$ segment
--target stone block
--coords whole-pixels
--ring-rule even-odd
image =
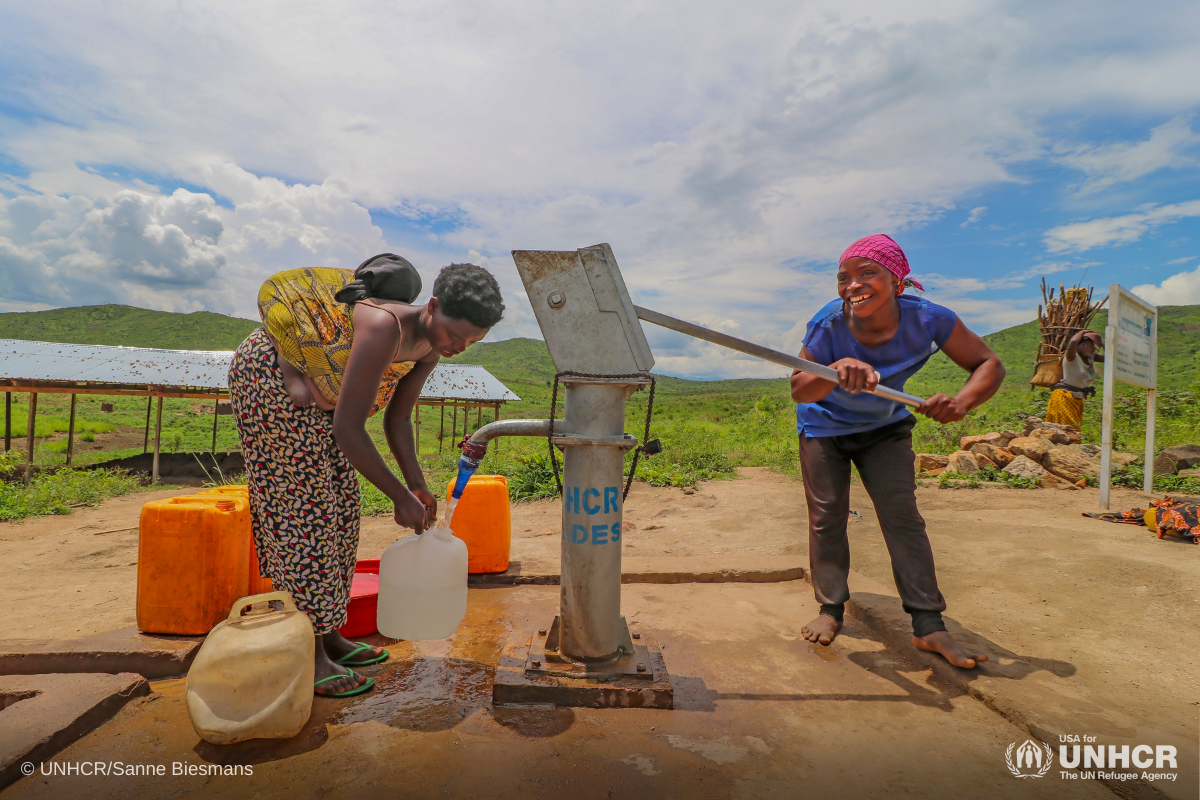
[[[976,457],[968,451],[960,451],[950,454],[945,472],[963,475],[965,478],[976,474],[980,470]]]
[[[920,471],[925,471],[945,468],[948,464],[948,456],[940,454],[916,454],[916,466]]]
[[[1141,456],[1134,454],[1113,451],[1112,456],[1112,464],[1114,468],[1127,465],[1135,462],[1139,460]],[[1098,452],[1096,458],[1100,457]]]
[[[1000,467],[990,459],[983,455],[973,454],[980,469],[988,469],[994,471],[999,471]]]
[[[1003,430],[1000,435],[1000,440],[995,444],[1002,448],[1007,448],[1009,443],[1014,439],[1020,438],[1022,434],[1018,432],[1010,430]]]
[[[1045,468],[1050,472],[1073,483],[1090,476],[1096,478],[1099,474],[1099,466],[1097,462],[1069,449],[1062,447],[1055,447],[1050,450],[1043,461]]]
[[[1156,457],[1153,463],[1153,470],[1156,475],[1174,475],[1179,471],[1176,463],[1165,451]]]
[[[1001,437],[1000,433],[992,432],[979,435],[965,436],[960,438],[960,450],[970,450],[975,444],[984,443],[996,443]]]
[[[1032,437],[1036,437],[1045,439],[1053,444],[1059,445],[1072,444],[1072,437],[1060,430],[1044,427],[1037,427],[1029,435]]]
[[[1023,455],[1017,455],[1008,466],[1002,470],[1006,473],[1018,477],[1039,478],[1046,474],[1046,470],[1038,463]]]
[[[1165,448],[1162,452],[1174,461],[1177,469],[1189,469],[1195,467],[1200,466],[1200,445],[1188,444],[1177,445]]]
[[[976,456],[985,458],[1002,468],[1010,463],[1014,457],[1012,453],[992,443],[978,443],[969,448]]]
[[[1179,477],[1200,478],[1200,468],[1194,468],[1190,469],[1181,470],[1177,473]]]
[[[1038,479],[1040,488],[1077,490],[1079,488],[1072,482],[1063,479],[1053,473],[1047,472]]]
[[[1012,441],[1007,449],[1016,456],[1023,456],[1040,464],[1050,449],[1051,445],[1047,440],[1040,437],[1029,436],[1017,438]]]

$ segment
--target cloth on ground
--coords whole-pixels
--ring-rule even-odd
[[[1171,534],[1192,540],[1194,544],[1200,542],[1200,503],[1189,501],[1180,501],[1166,495],[1163,500],[1152,501],[1149,508],[1137,508],[1122,512],[1083,513],[1083,516],[1105,521],[1149,527],[1158,533],[1160,539],[1166,534]]]

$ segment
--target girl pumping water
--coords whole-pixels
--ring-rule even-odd
[[[934,561],[924,521],[917,507],[912,432],[916,421],[905,406],[869,393],[878,383],[898,391],[940,349],[970,376],[957,395],[935,394],[916,410],[941,424],[956,422],[999,390],[1006,371],[996,354],[949,309],[903,292],[908,285],[923,290],[922,285],[907,277],[910,270],[905,254],[892,238],[878,233],[855,242],[841,256],[836,277],[839,299],[826,305],[809,322],[800,357],[836,368],[837,383],[797,371],[791,378],[792,397],[796,401],[802,473],[809,514],[811,575],[821,614],[802,628],[807,641],[829,645],[842,627],[850,562],[847,528],[852,463],[856,468],[877,512],[903,608],[912,618],[914,645],[940,654],[957,667],[972,668],[988,656],[965,648],[947,631],[941,614],[947,607],[937,583]]]

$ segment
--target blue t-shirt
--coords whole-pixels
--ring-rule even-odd
[[[843,301],[839,299],[827,304],[808,323],[804,344],[817,362],[827,365],[844,358],[855,358],[873,366],[881,374],[880,384],[901,391],[909,377],[916,373],[947,341],[955,328],[957,317],[953,311],[913,295],[901,295],[897,297],[900,308],[900,323],[897,332],[890,341],[875,349],[864,346],[853,337],[843,316]],[[798,432],[814,438],[860,433],[893,423],[909,415],[906,405],[884,399],[868,392],[853,394],[838,387],[817,403],[800,403],[797,407]]]

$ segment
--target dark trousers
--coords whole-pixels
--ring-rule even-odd
[[[816,597],[824,612],[840,621],[850,595],[848,585],[850,555],[847,532],[851,470],[854,463],[874,506],[891,559],[894,579],[905,611],[912,616],[914,635],[921,636],[946,628],[941,615],[947,605],[937,586],[934,561],[924,521],[916,506],[914,460],[911,432],[917,420],[911,417],[867,432],[829,437],[800,437],[802,475],[808,507],[810,538],[810,569]]]

